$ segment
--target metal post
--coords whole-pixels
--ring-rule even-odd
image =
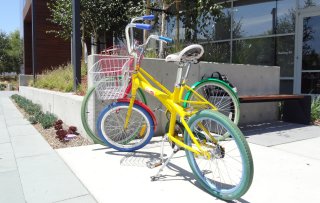
[[[36,57],[36,25],[36,0],[32,0],[31,5],[32,17],[32,65],[33,77],[35,83],[36,75]]]
[[[73,53],[72,57],[73,71],[74,83],[73,87],[74,91],[76,91],[79,84],[81,84],[81,49],[80,45],[81,41],[80,36],[80,1],[78,0],[72,0],[72,49],[72,53]]]

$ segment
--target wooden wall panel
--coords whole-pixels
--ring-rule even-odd
[[[35,11],[36,13],[36,18],[35,22],[36,30],[36,46],[35,50],[36,56],[36,72],[40,73],[47,69],[51,69],[52,67],[56,67],[62,64],[65,64],[71,61],[71,47],[70,40],[67,41],[60,38],[57,38],[52,34],[46,32],[53,29],[58,29],[57,25],[54,25],[47,20],[50,16],[50,12],[47,7],[47,3],[51,0],[32,0],[35,1],[36,7]],[[25,44],[32,44],[32,30],[27,29],[24,34]],[[25,57],[24,62],[29,62],[29,56],[32,62],[32,53],[30,54],[25,54],[24,57]],[[29,63],[25,65],[26,72],[30,70],[29,65]],[[31,72],[32,70],[32,63],[31,65]],[[24,21],[28,21],[25,18]]]
[[[32,24],[29,22],[24,22],[24,41],[23,39],[24,45],[24,60],[23,58],[25,69],[25,74],[33,74],[32,67]]]

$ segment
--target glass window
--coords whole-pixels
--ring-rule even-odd
[[[320,70],[320,16],[314,16],[312,17],[307,17],[303,19],[303,37],[302,56],[302,69],[305,70]]]
[[[275,60],[276,58],[274,46],[275,42],[275,38],[270,37],[268,38],[249,39],[245,40],[237,40],[233,42],[233,53],[232,62],[234,63],[243,64],[264,65],[271,65],[271,66],[275,65]]]
[[[320,0],[299,0],[299,6],[300,8],[304,8],[316,6],[320,6]]]
[[[210,14],[202,15],[198,20],[198,39],[201,40],[221,40],[230,39],[231,23],[231,3],[224,3],[220,5],[224,7],[221,11],[221,15],[215,17]]]
[[[280,80],[280,94],[292,94],[293,92],[293,80]]]
[[[276,0],[267,0],[263,1],[259,0],[242,0],[234,2],[234,7],[233,11],[234,15],[233,24],[233,38],[247,37],[252,36],[266,35],[270,34],[275,33],[276,15]]]
[[[277,8],[277,27],[276,31],[278,34],[287,33],[294,33],[295,31],[295,18],[296,12],[295,14],[296,8],[296,1],[292,0],[278,0],[276,10]]]
[[[177,35],[176,37],[177,29],[177,22],[176,17],[168,17],[167,20],[167,36],[173,39],[176,39]],[[183,27],[184,25],[182,21],[180,19],[179,22],[179,40],[184,40],[185,34],[185,29]]]
[[[310,94],[320,94],[320,72],[303,72],[302,74],[301,89],[301,93]]]
[[[290,35],[292,36],[287,36],[277,37],[275,46],[276,50],[276,65],[281,67],[280,68],[280,76],[283,77],[293,77],[294,71],[294,44],[295,42],[294,35]]]
[[[204,61],[218,62],[223,63],[230,63],[230,42],[221,42],[219,43],[211,43],[203,44],[204,50],[205,50],[203,58]]]

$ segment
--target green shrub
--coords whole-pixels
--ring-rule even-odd
[[[33,81],[32,81],[28,84],[37,88],[48,89],[57,91],[68,92],[72,92],[73,90],[73,69],[71,64],[66,64],[68,65],[63,65],[56,67],[52,68],[52,70],[48,70],[43,73],[43,74],[38,76],[35,82]],[[85,63],[82,63],[81,72],[81,76],[83,76],[87,75],[87,67]]]
[[[318,97],[314,97],[312,100],[311,107],[311,118],[312,122],[313,122],[320,119],[320,96],[316,96]]]
[[[56,116],[48,112],[47,112],[44,114],[41,110],[41,106],[37,104],[34,104],[32,101],[25,98],[19,95],[15,94],[16,95],[12,95],[11,97],[17,104],[20,108],[24,109],[26,113],[28,113],[29,116],[28,119],[32,124],[40,123],[44,129],[45,129],[49,128],[53,126],[55,121],[57,120]]]
[[[27,119],[29,120],[31,124],[35,124],[38,123],[35,117],[36,116],[31,116]]]
[[[26,112],[31,115],[35,115],[36,113],[41,112],[41,106],[37,104],[36,104],[31,103],[25,107]]]
[[[72,68],[71,64],[69,64],[65,66],[60,66],[56,69],[44,72],[45,73],[40,76],[39,76],[34,84],[34,87],[46,89],[61,91],[65,92],[69,92],[73,90],[73,75]]]
[[[35,120],[37,123],[41,122],[41,121],[43,117],[43,112],[41,111],[39,112],[37,112],[34,116]]]
[[[0,91],[2,91],[6,89],[6,84],[0,83]]]
[[[12,97],[10,98],[14,99],[16,103],[17,103],[19,107],[24,109],[29,115],[34,115],[38,113],[39,112],[41,112],[41,106],[37,104],[32,103],[32,101],[25,98],[19,95],[12,95]]]
[[[44,115],[43,113],[40,123],[44,129],[46,129],[52,127],[57,119],[58,118],[54,115],[48,112],[47,111]]]

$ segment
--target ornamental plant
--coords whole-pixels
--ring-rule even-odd
[[[320,96],[316,96],[318,97],[314,97],[312,100],[311,107],[311,118],[312,122],[314,122],[320,119]]]
[[[48,112],[44,113],[42,112],[41,107],[40,105],[36,104],[35,105],[32,101],[25,98],[19,95],[16,94],[11,96],[11,98],[16,102],[18,106],[24,110],[28,115],[28,119],[32,125],[33,124],[40,123],[43,128],[46,129],[52,127],[57,118],[54,114]]]

